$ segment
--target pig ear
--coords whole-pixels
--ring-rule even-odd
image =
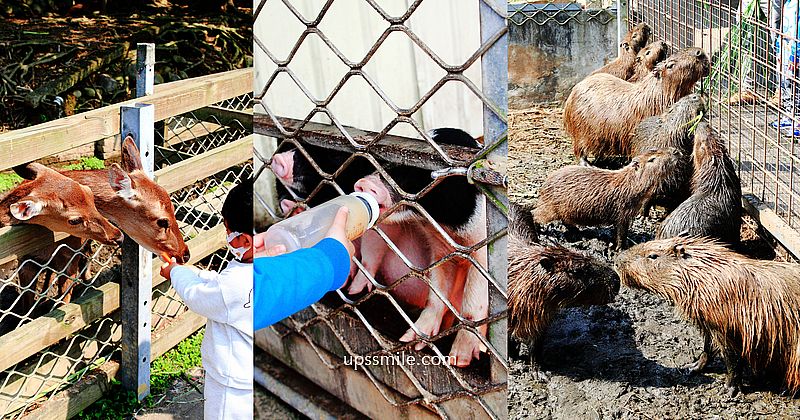
[[[49,171],[56,172],[51,169],[43,165],[33,162],[22,165],[19,165],[14,167],[13,169],[16,174],[24,179],[29,180],[34,180],[43,173]]]
[[[13,217],[21,221],[25,221],[42,213],[42,212],[47,203],[34,199],[26,199],[9,205],[10,211]]]
[[[109,179],[109,183],[117,195],[125,199],[131,199],[136,196],[136,193],[133,182],[128,174],[124,171],[115,163],[110,166],[108,173]]]
[[[122,144],[122,164],[126,171],[131,172],[142,169],[143,168],[138,148],[136,146],[132,136],[128,135],[125,138]]]

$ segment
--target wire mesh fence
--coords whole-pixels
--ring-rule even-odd
[[[708,97],[708,114],[711,124],[726,139],[733,158],[738,162],[743,191],[754,195],[796,231],[800,221],[796,204],[800,188],[796,180],[798,155],[796,142],[800,134],[797,110],[796,70],[797,14],[796,2],[784,6],[784,2],[770,0],[758,1],[722,2],[673,0],[669,1],[630,1],[628,7],[629,25],[645,22],[653,28],[653,38],[665,41],[672,51],[692,46],[703,48],[712,59],[711,74],[703,80],[701,88]]]
[[[119,357],[122,326],[116,310],[120,305],[119,288],[121,250],[117,247],[69,237],[29,255],[15,257],[14,243],[3,243],[0,261],[4,262],[0,276],[0,355],[0,418],[19,418],[45,403],[60,391],[78,382],[95,368]],[[251,132],[245,111],[253,107],[250,93],[164,119],[156,136],[156,176],[171,180],[170,196],[183,239],[191,246],[194,238],[209,238],[210,245],[195,247],[194,264],[201,269],[221,270],[232,257],[224,247],[224,235],[219,214],[225,197],[230,188],[253,174],[250,156],[227,168],[220,168],[217,173],[201,176],[195,183],[179,180],[186,171],[174,165],[243,141]],[[167,282],[155,276],[151,307],[153,337],[159,336],[188,310]],[[68,165],[57,156],[46,158],[50,166],[57,169],[98,169],[101,161],[90,159],[95,155],[105,157],[105,167],[119,160],[119,149],[109,150],[108,145],[114,143],[112,138],[107,141],[87,144],[60,154],[80,163]],[[49,233],[43,228],[39,234],[60,239],[65,235]],[[0,241],[13,241],[14,237],[5,231]]]
[[[552,1],[523,4],[526,2],[509,2],[522,7],[509,7],[508,21],[516,25],[522,25],[529,21],[533,21],[538,25],[544,25],[550,23],[555,23],[561,25],[566,25],[572,22],[582,23],[590,21],[596,21],[602,24],[606,24],[614,20],[616,16],[616,2],[607,0],[584,0],[575,2]]]
[[[322,386],[326,380],[311,366],[321,366],[335,381],[349,382],[349,390],[332,385],[325,388],[365,413],[387,415],[400,412],[451,417],[503,418],[506,409],[505,262],[505,193],[503,176],[493,169],[493,164],[504,159],[506,119],[505,80],[506,35],[504,2],[478,1],[470,25],[481,24],[480,38],[454,40],[439,36],[432,48],[418,25],[435,6],[432,1],[415,1],[408,5],[329,1],[315,11],[289,1],[259,1],[255,11],[256,37],[257,76],[261,72],[265,82],[255,93],[254,132],[278,139],[276,148],[256,146],[256,204],[274,219],[285,217],[293,204],[310,206],[353,190],[355,181],[375,173],[398,198],[382,215],[375,227],[362,238],[350,284],[361,274],[370,286],[356,294],[345,287],[329,294],[319,303],[257,334],[256,343]],[[472,148],[436,143],[433,133],[425,129],[432,111],[459,113],[459,103],[442,103],[439,94],[455,84],[468,107],[473,100],[479,114],[468,115],[481,132]],[[438,206],[458,206],[437,194],[437,187],[448,180],[467,180],[479,197],[474,221],[461,231],[446,225],[424,202],[428,199],[439,200]],[[372,33],[356,54],[337,28],[345,18],[341,12],[347,3],[362,17],[369,16]],[[488,352],[464,369],[445,362],[422,366],[422,359],[448,361],[460,339],[474,340]],[[415,61],[431,64],[432,71],[419,70],[409,79],[380,64],[397,49],[411,49]],[[442,325],[441,331],[422,331],[418,318],[432,299],[440,301],[456,322]],[[286,25],[299,27],[288,36],[264,38],[258,29],[274,12],[287,14]],[[274,154],[293,153],[295,177],[276,183],[273,173]],[[388,254],[381,262],[397,261],[400,268],[395,276],[368,266],[364,255],[383,247]],[[324,66],[303,69],[301,52],[313,41],[331,58]],[[454,272],[458,286],[443,285],[436,272],[450,266],[462,267]],[[460,296],[476,292],[485,312],[470,312]],[[398,235],[390,217],[404,214],[412,220]],[[403,293],[414,284],[423,300],[412,303]],[[461,44],[469,45],[461,58],[441,58]],[[428,180],[411,189],[406,182],[420,173]],[[378,117],[359,123],[353,108]],[[417,260],[415,249],[444,249]],[[384,362],[353,367],[353,360],[375,360]],[[417,93],[399,100],[400,91]],[[328,78],[327,88],[321,88],[318,80]],[[350,382],[353,369],[362,377]],[[362,95],[353,94],[354,85],[361,88]],[[396,80],[415,80],[404,84]]]

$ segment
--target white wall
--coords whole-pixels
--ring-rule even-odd
[[[479,0],[429,0],[423,2],[408,21],[409,28],[443,60],[450,65],[460,65],[480,47],[480,36],[478,6]],[[363,69],[397,106],[410,107],[446,73],[402,32],[394,32],[387,38]],[[318,26],[346,58],[360,62],[389,24],[363,0],[336,0]],[[482,134],[482,102],[462,82],[449,81],[412,117],[426,130],[445,126],[462,128],[476,137]],[[317,35],[311,34],[305,39],[288,67],[315,98],[322,99],[328,96],[349,69],[325,44]],[[367,84],[361,76],[352,76],[328,107],[342,124],[374,131],[382,130],[396,115]],[[280,0],[268,0],[255,24],[255,35],[278,59],[285,59],[305,27]],[[304,119],[314,106],[285,72],[276,78],[262,102],[279,116]],[[255,68],[255,89],[258,96],[277,67],[256,44],[254,48]],[[297,0],[291,3],[307,18],[312,20],[325,2],[321,0]],[[383,0],[378,3],[392,16],[402,15],[413,0]],[[464,74],[480,89],[480,62],[479,58]],[[411,125],[399,124],[390,133],[417,137]],[[325,117],[317,116],[314,121],[329,122]],[[262,107],[256,105],[255,112],[265,112]]]

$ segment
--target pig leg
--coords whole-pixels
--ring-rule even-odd
[[[442,300],[430,289],[428,293],[428,298],[425,306],[415,324],[415,325],[420,332],[428,337],[432,337],[439,333],[444,315],[445,315],[447,308]],[[457,267],[450,263],[443,263],[431,270],[429,275],[431,282],[431,286],[439,291],[445,297],[449,296],[457,273]],[[412,327],[400,338],[400,342],[411,342],[419,337]],[[415,350],[420,350],[424,348],[426,344],[424,342],[420,342],[415,345]]]
[[[367,230],[361,238],[361,263],[372,278],[375,278],[382,264],[387,251],[390,250],[388,246],[378,234],[373,230]],[[359,293],[366,288],[368,292],[374,288],[373,284],[365,273],[359,270],[348,287],[347,292],[348,295],[354,295]],[[355,270],[357,265],[352,265]]]
[[[486,319],[488,315],[488,280],[481,274],[479,270],[470,264],[464,288],[461,316],[467,320],[476,321]],[[473,359],[479,358],[480,352],[487,351],[486,347],[476,335],[465,329],[461,329],[457,333],[449,354],[451,364],[461,368],[469,365]],[[485,254],[479,251],[478,254],[483,254],[483,258],[475,258],[482,266],[486,267]],[[487,325],[478,326],[478,330],[485,338]]]

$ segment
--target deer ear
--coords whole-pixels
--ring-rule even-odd
[[[136,196],[136,192],[133,187],[134,187],[133,183],[129,175],[124,171],[115,163],[110,166],[108,173],[109,179],[109,183],[117,195],[125,199],[130,199]]]
[[[10,211],[13,217],[21,221],[25,221],[42,213],[42,211],[46,204],[42,201],[31,199],[26,199],[10,205]]]
[[[122,144],[122,164],[126,171],[131,172],[142,169],[143,168],[140,156],[139,150],[136,146],[132,136],[128,135],[125,138]]]
[[[43,165],[33,162],[29,163],[15,166],[13,169],[16,174],[24,179],[29,180],[33,180],[35,179],[44,172],[53,170]]]

